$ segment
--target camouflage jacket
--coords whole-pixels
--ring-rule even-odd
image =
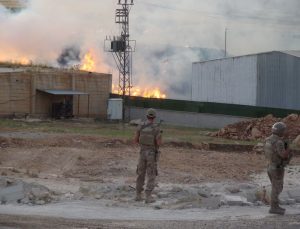
[[[286,160],[284,155],[285,153],[285,144],[283,140],[278,136],[274,134],[272,134],[272,135],[267,138],[266,138],[264,146],[264,151],[270,167],[275,168],[283,168],[286,164],[283,162]]]

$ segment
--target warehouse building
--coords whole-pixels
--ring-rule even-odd
[[[4,67],[0,67],[0,116],[24,115],[28,115],[36,117],[47,117],[51,116],[55,118],[79,116],[80,117],[89,117],[106,118],[107,114],[107,103],[112,85],[112,74],[93,73],[82,71],[61,70],[61,69],[50,68],[18,67],[20,68]]]
[[[300,51],[290,51],[284,52],[274,51],[272,52],[262,53],[244,56],[234,57],[203,62],[193,63],[192,72],[192,100],[194,101],[243,105],[274,108],[300,110]]]

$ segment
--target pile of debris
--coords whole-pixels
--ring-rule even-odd
[[[49,203],[53,200],[53,197],[54,193],[52,192],[47,188],[38,184],[32,183],[26,183],[20,180],[16,180],[3,177],[0,177],[0,198],[1,204],[16,203],[36,205],[43,205]]]
[[[216,133],[212,134],[215,136],[229,139],[242,140],[262,140],[271,134],[271,128],[274,123],[280,121],[284,122],[287,126],[287,130],[285,138],[292,140],[296,138],[300,133],[300,116],[297,114],[292,114],[282,119],[277,118],[272,115],[268,115],[262,118],[248,120],[229,125],[223,128]]]
[[[299,134],[300,136],[300,115],[298,114],[291,114],[282,120],[287,126],[287,131],[286,138],[291,139],[296,139]]]

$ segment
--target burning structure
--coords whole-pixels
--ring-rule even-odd
[[[17,11],[22,9],[26,6],[27,0],[0,0],[0,5],[2,5],[8,9],[12,10],[13,11]]]
[[[0,68],[0,116],[10,116],[18,114],[29,115],[36,117],[40,117],[51,116],[56,118],[61,117],[71,117],[76,116],[106,118],[107,108],[107,101],[111,92],[112,78],[111,74],[95,73],[84,71],[67,70],[52,68],[30,67],[22,66],[17,68],[11,66]]]

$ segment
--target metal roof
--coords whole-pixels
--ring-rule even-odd
[[[70,90],[65,90],[49,89],[38,89],[36,90],[41,91],[49,94],[56,95],[90,95],[87,93],[78,91]]]
[[[4,67],[0,67],[0,73],[8,73],[19,72],[23,72],[27,70],[24,68],[14,68]]]
[[[283,53],[294,56],[299,57],[300,57],[300,51],[296,50],[293,50],[289,51],[280,51]]]
[[[210,60],[200,61],[193,62],[193,64],[203,63],[208,62],[214,61],[218,61],[226,59],[231,59],[243,57],[250,56],[256,56],[264,54],[275,53],[273,52],[282,53],[287,55],[291,55],[296,57],[300,57],[300,51],[296,50],[292,51],[272,51],[257,53],[250,54],[237,56],[231,56],[220,58]]]

